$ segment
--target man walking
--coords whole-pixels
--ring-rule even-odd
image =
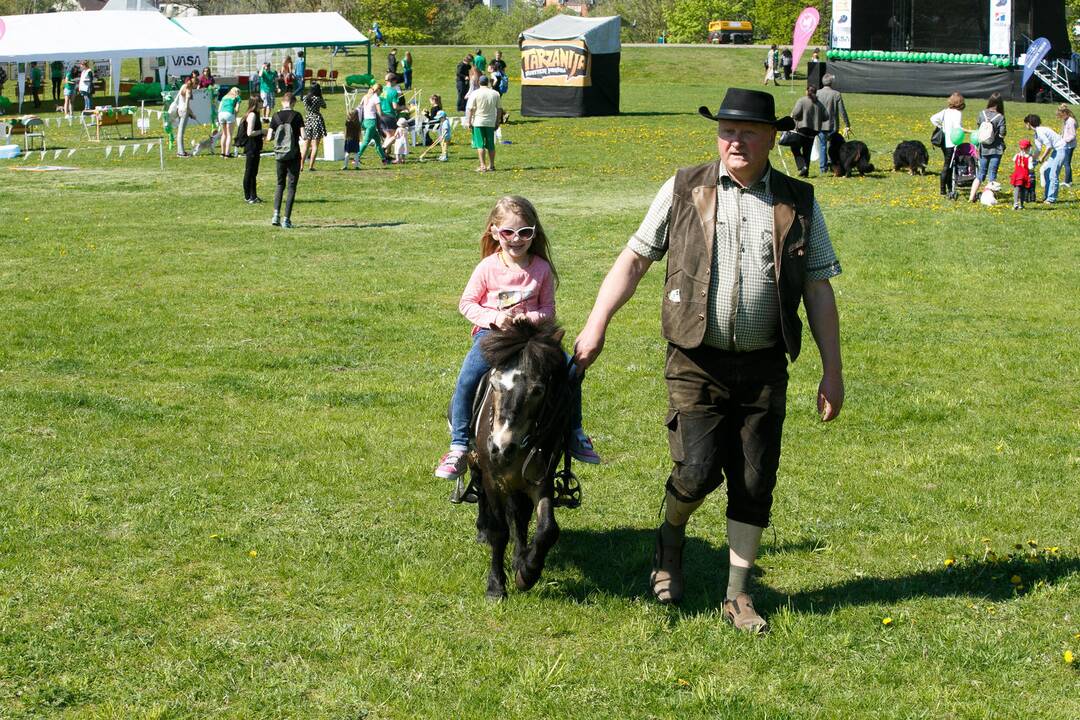
[[[472,54],[466,54],[461,62],[457,65],[456,70],[457,108],[458,112],[464,112],[466,107],[466,98],[469,88],[469,75],[472,64]]]
[[[466,109],[466,124],[472,128],[472,147],[477,150],[479,162],[478,172],[495,171],[495,131],[501,119],[501,95],[489,87],[489,79],[486,75],[479,78],[479,86],[469,97]]]
[[[850,123],[841,93],[833,89],[834,76],[827,72],[822,78],[822,88],[817,91],[817,100],[824,106],[826,114],[817,137],[819,156],[819,169],[821,175],[825,175],[829,170],[828,141],[833,134],[850,127]]]
[[[272,225],[292,229],[291,213],[296,191],[296,187],[301,168],[300,143],[304,138],[304,124],[302,115],[292,110],[294,95],[291,91],[284,93],[282,100],[282,110],[275,113],[270,122],[270,134],[274,141],[274,150],[276,161],[277,178]],[[285,206],[283,219],[280,211],[283,194],[285,194]]]
[[[824,366],[816,400],[822,422],[838,416],[844,399],[837,309],[829,279],[841,273],[812,186],[771,169],[768,160],[778,130],[792,129],[792,118],[776,119],[772,94],[732,87],[715,116],[704,106],[698,112],[718,124],[718,161],[677,171],[660,189],[639,229],[633,234],[603,282],[587,323],[575,342],[575,363],[583,370],[595,361],[603,347],[607,327],[617,310],[628,301],[651,264],[667,255],[667,268],[662,307],[662,331],[669,344],[665,368],[670,406],[666,420],[673,467],[666,485],[665,519],[658,530],[650,582],[653,595],[662,603],[679,603],[684,587],[682,560],[687,519],[726,478],[729,575],[722,609],[724,618],[741,631],[764,632],[768,625],[754,608],[747,586],[763,530],[768,525],[779,458],[788,379],[785,354],[795,361],[801,346],[800,302],[805,300],[806,314]]]

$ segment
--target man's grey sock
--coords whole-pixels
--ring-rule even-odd
[[[731,565],[729,568],[729,574],[726,595],[726,599],[733,599],[738,594],[742,592],[746,592],[751,568]]]

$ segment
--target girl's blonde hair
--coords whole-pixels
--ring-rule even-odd
[[[1057,108],[1057,116],[1061,119],[1071,118],[1075,118],[1073,113],[1067,104],[1063,103]]]
[[[382,89],[382,85],[376,82],[368,89],[368,94],[375,94],[377,95],[381,93]]]
[[[520,196],[503,196],[495,205],[488,217],[480,242],[482,258],[500,251],[501,247],[498,239],[491,231],[493,225],[499,225],[509,214],[516,214],[528,225],[534,226],[536,230],[528,253],[542,258],[549,264],[555,285],[558,285],[558,275],[551,257],[548,239],[539,219],[537,211],[530,201]]]
[[[229,90],[226,96],[232,98],[236,98],[240,96],[241,92],[239,88],[234,86],[233,88]]]
[[[954,92],[949,96],[948,103],[948,107],[951,109],[963,110],[966,105],[963,95],[958,92]]]

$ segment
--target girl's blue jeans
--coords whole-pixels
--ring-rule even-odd
[[[995,181],[1001,159],[1001,155],[984,155],[980,157],[976,178],[980,183],[989,177],[989,181]]]
[[[467,450],[470,435],[473,404],[479,384],[490,368],[480,349],[479,340],[490,331],[482,330],[473,337],[473,343],[462,364],[451,404],[451,449]],[[581,383],[575,367],[571,366],[567,355],[567,365],[570,376],[571,408],[571,428],[575,430],[580,429],[582,424],[582,406]]]

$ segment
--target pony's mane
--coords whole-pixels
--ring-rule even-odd
[[[550,376],[565,363],[561,342],[563,331],[554,319],[547,318],[537,322],[521,319],[512,322],[506,330],[496,330],[488,333],[481,340],[481,349],[485,359],[493,367],[501,367],[524,353],[526,362],[543,376]]]

